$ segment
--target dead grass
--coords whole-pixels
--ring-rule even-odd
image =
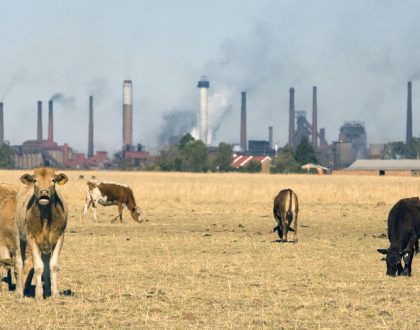
[[[104,172],[84,172],[85,180],[78,179],[81,172],[66,172],[71,181],[60,189],[70,205],[70,218],[62,254],[59,281],[60,291],[71,290],[72,295],[36,303],[32,298],[16,299],[12,292],[0,292],[0,328],[68,328],[158,328],[162,329],[213,328],[311,328],[364,328],[420,329],[420,308],[417,302],[420,295],[420,260],[414,258],[412,278],[388,278],[385,274],[385,265],[375,248],[388,246],[388,241],[380,235],[386,232],[386,216],[391,207],[399,198],[419,195],[420,182],[419,178],[306,176],[302,175],[182,174]],[[100,180],[115,181],[131,185],[147,221],[141,224],[134,223],[125,212],[125,224],[109,224],[110,219],[117,211],[111,207],[98,209],[99,223],[93,223],[91,212],[86,220],[81,217],[86,181],[93,174]],[[279,189],[290,187],[297,192],[301,204],[299,244],[275,243],[276,234],[268,233],[275,224],[272,214],[272,202]],[[16,183],[22,171],[0,171],[0,182]]]

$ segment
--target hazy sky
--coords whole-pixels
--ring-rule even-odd
[[[169,122],[175,127],[185,122],[187,117],[198,113],[198,91],[196,84],[202,74],[206,74],[211,83],[209,114],[211,128],[219,128],[213,137],[213,145],[221,141],[239,143],[240,91],[248,90],[248,139],[268,139],[268,125],[274,125],[274,141],[282,146],[287,142],[288,89],[294,86],[296,110],[308,110],[307,118],[311,121],[312,85],[318,85],[318,127],[326,127],[327,141],[337,140],[339,127],[346,120],[360,120],[366,123],[369,143],[405,139],[406,105],[406,85],[408,80],[413,80],[413,134],[420,135],[420,25],[419,21],[420,1],[374,0],[223,0],[204,1],[190,0],[165,1],[53,0],[24,1],[2,0],[2,16],[0,23],[0,98],[4,103],[5,139],[16,145],[36,137],[36,100],[44,100],[44,138],[47,131],[47,100],[58,92],[65,97],[55,104],[55,140],[60,144],[66,142],[79,151],[87,152],[88,95],[93,93],[95,100],[95,149],[117,150],[122,142],[122,81],[132,78],[134,90],[134,140],[152,149],[159,145],[159,137]]]

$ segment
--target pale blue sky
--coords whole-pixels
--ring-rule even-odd
[[[123,79],[132,79],[134,87],[134,140],[152,148],[159,145],[158,138],[165,124],[164,116],[182,111],[198,111],[198,91],[195,84],[202,74],[206,74],[211,82],[209,115],[212,127],[219,127],[212,143],[223,141],[234,143],[239,141],[240,90],[248,89],[248,138],[267,139],[269,125],[274,125],[274,141],[283,146],[287,139],[288,90],[291,85],[296,88],[296,110],[307,110],[310,119],[312,85],[318,85],[319,126],[326,128],[328,141],[337,139],[339,126],[346,120],[361,120],[366,122],[369,143],[405,139],[406,81],[413,79],[414,135],[419,136],[420,60],[420,25],[418,21],[420,1],[363,0],[341,1],[330,0],[230,1],[103,1],[96,0],[62,1],[16,1],[2,0],[2,17],[0,24],[0,99],[4,101],[5,138],[15,145],[35,137],[36,100],[44,100],[44,137],[46,133],[47,101],[54,93],[63,93],[69,100],[55,106],[55,140],[61,144],[65,142],[85,153],[87,149],[87,117],[88,95],[92,92],[95,98],[95,149],[116,150],[121,143],[121,96]]]

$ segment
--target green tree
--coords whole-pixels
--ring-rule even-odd
[[[232,146],[228,144],[221,142],[218,147],[216,155],[215,166],[216,164],[215,168],[222,172],[227,172],[232,170],[231,166],[232,160]]]
[[[416,137],[413,137],[411,141],[410,148],[412,158],[420,159],[420,138]]]
[[[302,165],[309,163],[317,163],[317,161],[314,149],[312,145],[307,138],[308,137],[303,137],[298,145],[294,154],[294,157],[299,164]]]
[[[278,154],[275,160],[274,165],[270,170],[271,173],[285,173],[302,172],[302,169],[300,167],[299,163],[296,161],[293,149],[286,145],[283,149],[279,150]]]
[[[253,159],[252,158],[248,165],[244,168],[244,171],[248,173],[257,173],[261,172],[261,167],[262,169],[261,163]]]
[[[200,172],[204,172],[208,171],[209,167],[208,158],[208,153],[207,146],[200,140],[189,141],[182,149],[181,152],[181,161],[182,159],[181,169],[184,171]]]
[[[183,150],[187,145],[194,142],[195,141],[194,137],[190,136],[192,135],[188,133],[184,135],[179,142],[178,145],[177,144],[179,150]]]
[[[405,143],[400,141],[395,141],[397,142],[390,142],[385,144],[384,147],[384,159],[399,159],[404,158],[405,152],[406,152]]]
[[[14,163],[12,151],[8,142],[4,142],[2,146],[0,146],[0,168],[5,168],[10,169],[14,168]]]
[[[163,151],[159,157],[157,159],[157,164],[159,168],[163,171],[181,171],[181,165],[182,161],[181,158],[181,154],[178,148],[173,146],[168,150],[164,151]]]

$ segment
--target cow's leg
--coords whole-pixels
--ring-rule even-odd
[[[407,254],[403,256],[404,262],[404,268],[402,274],[402,275],[407,276],[411,276],[411,269],[412,261],[414,253],[414,251],[412,248]]]
[[[24,261],[23,266],[23,272],[22,276],[23,280],[22,279],[24,291],[25,294],[30,292],[32,281],[34,271],[33,266],[33,261],[32,254],[30,250],[28,242],[22,241],[21,245],[22,253],[24,254],[23,257],[22,257]]]
[[[23,272],[23,263],[22,248],[22,244],[23,240],[20,239],[19,234],[19,233],[16,222],[15,223],[15,239],[17,243],[15,262],[15,266],[16,288],[16,295],[19,297],[23,297],[24,293]]]
[[[43,293],[44,297],[48,297],[51,296],[51,281],[50,268],[50,264],[51,254],[41,254],[41,257],[44,265],[44,269],[42,274],[42,278],[44,283],[43,288],[44,292]]]
[[[282,212],[281,216],[282,220],[282,241],[287,242],[287,238],[288,226],[287,212]]]
[[[64,232],[59,238],[55,247],[52,253],[49,264],[51,273],[51,293],[52,297],[59,297],[58,282],[59,260],[59,257],[63,243],[64,239]]]
[[[92,206],[93,214],[95,222],[98,222],[97,217],[97,207],[96,207],[97,205],[93,202],[92,201]]]
[[[0,266],[0,283],[1,281],[0,287],[0,291],[2,291],[7,290],[11,288],[11,274],[10,269],[6,269],[5,267]],[[10,259],[11,257],[10,251],[8,247],[5,245],[0,245],[0,259]],[[4,278],[5,282],[3,280]]]
[[[86,198],[86,202],[83,209],[83,216],[85,217],[88,211],[88,210],[92,203],[91,199]]]
[[[36,284],[35,291],[35,298],[39,300],[43,298],[42,276],[44,269],[44,265],[43,261],[41,257],[41,253],[38,246],[35,241],[36,240],[32,237],[28,237],[28,242],[31,249],[34,266],[35,286]]]
[[[294,240],[293,240],[296,244],[298,241],[297,231],[298,225],[298,210],[295,210],[294,215]]]
[[[123,206],[122,204],[118,204],[118,208],[119,216],[120,223],[124,222],[123,221],[122,214],[123,210]]]
[[[122,212],[123,208],[122,204],[118,203],[120,204],[116,204],[118,205],[118,213],[111,221],[111,223],[113,223],[118,219],[119,219],[121,224],[123,222],[122,219]]]

